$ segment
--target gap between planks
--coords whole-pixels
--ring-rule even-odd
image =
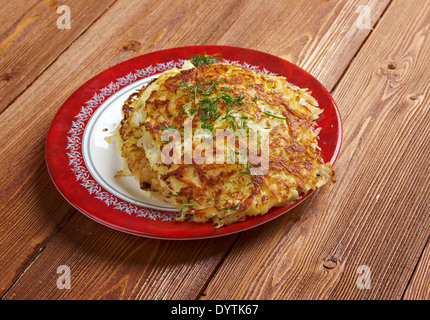
[[[360,45],[358,49],[355,53],[351,59],[349,63],[340,76],[338,80],[330,91],[331,95],[336,89],[350,68],[351,64],[355,59],[359,53],[362,49],[364,45],[375,30],[377,28],[378,24],[385,14],[391,5],[393,1],[394,0],[390,0],[389,2],[380,15],[375,23],[372,27],[370,31],[367,35],[363,42]]]

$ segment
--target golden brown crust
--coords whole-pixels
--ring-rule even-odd
[[[331,166],[324,163],[317,146],[317,135],[314,129],[314,121],[322,111],[315,100],[307,90],[290,85],[285,78],[266,75],[224,63],[217,63],[196,68],[164,74],[132,96],[124,103],[123,118],[119,132],[124,143],[122,154],[133,174],[137,177],[143,188],[155,190],[172,199],[183,212],[182,219],[188,214],[197,222],[212,220],[219,225],[232,223],[249,215],[264,214],[273,206],[286,204],[296,199],[300,194],[334,180]],[[264,174],[251,174],[264,163],[253,163],[249,157],[245,163],[198,163],[193,157],[191,163],[185,163],[185,147],[181,149],[181,163],[162,163],[160,156],[163,146],[170,142],[163,140],[162,135],[165,130],[178,130],[184,143],[187,121],[191,121],[193,134],[202,128],[208,128],[215,138],[216,129],[242,129],[250,138],[250,130],[259,128],[269,141],[268,168]],[[243,141],[237,136],[234,143],[235,155],[240,154]],[[218,152],[216,140],[205,152]],[[263,151],[260,146],[256,154],[259,158]],[[201,141],[193,141],[193,151]],[[251,152],[248,145],[246,151]]]

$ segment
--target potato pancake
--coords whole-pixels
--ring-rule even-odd
[[[330,164],[323,161],[318,144],[318,132],[314,122],[323,111],[309,91],[290,84],[285,77],[267,75],[223,62],[219,62],[196,67],[187,60],[181,69],[170,69],[132,95],[123,105],[123,118],[118,132],[125,169],[136,178],[142,189],[154,192],[180,210],[177,220],[183,221],[190,216],[194,222],[212,221],[216,227],[233,223],[255,215],[266,214],[271,207],[287,205],[312,189],[318,188],[330,181],[334,181],[334,172]]]

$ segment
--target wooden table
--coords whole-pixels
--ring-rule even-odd
[[[0,177],[0,286],[2,299],[269,299],[430,299],[430,293],[430,80],[430,1],[374,0],[350,1],[274,1],[252,0],[221,1],[71,0],[60,1],[42,0],[1,1],[0,30]],[[45,162],[45,141],[50,124],[56,112],[74,91],[93,76],[118,63],[136,56],[167,48],[200,44],[232,45],[264,51],[295,63],[315,76],[331,93],[338,105],[344,125],[343,145],[335,167],[337,182],[324,187],[290,212],[264,225],[239,233],[218,238],[190,241],[172,241],[143,238],[116,231],[95,222],[74,209],[59,193],[49,177]],[[62,266],[70,267],[70,289],[56,287],[61,274],[56,269]],[[59,5],[68,5],[71,16],[70,29],[60,29],[64,11],[56,12]]]

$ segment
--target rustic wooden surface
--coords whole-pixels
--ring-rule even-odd
[[[0,192],[0,294],[3,299],[365,299],[430,299],[430,106],[430,1],[373,0],[353,1],[265,1],[261,0],[213,1],[72,0],[64,1],[36,0],[12,2],[1,0],[0,5]],[[45,165],[44,151],[47,132],[54,115],[68,97],[82,84],[96,74],[120,62],[138,55],[167,48],[199,44],[216,44],[246,47],[277,55],[298,65],[311,73],[327,87],[338,104],[344,125],[344,143],[335,167],[337,183],[325,187],[287,214],[262,226],[241,233],[220,238],[195,241],[169,241],[140,238],[104,227],[78,212],[62,198],[51,181]],[[57,7],[63,4],[70,6],[72,18],[71,30],[57,29]],[[71,290],[57,289],[57,268],[62,264],[71,268]],[[370,14],[370,28],[362,28],[363,6]],[[368,266],[369,287],[363,287],[361,266]]]

